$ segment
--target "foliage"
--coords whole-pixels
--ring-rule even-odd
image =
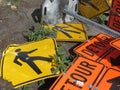
[[[67,58],[65,53],[62,47],[63,46],[59,46],[58,48],[57,55],[54,56],[55,60],[55,64],[56,62],[58,66],[55,70],[55,68],[52,68],[52,72],[56,74],[56,73],[60,71],[61,72],[62,72],[66,71],[67,67],[68,66],[72,64],[70,58]]]
[[[22,90],[29,90],[29,86],[31,85],[27,85],[23,86]]]
[[[49,28],[44,28],[43,23],[40,23],[39,27],[35,28],[33,31],[29,31],[27,37],[28,41],[35,41],[43,39],[47,37],[55,37],[56,34],[54,30],[52,30]]]
[[[107,18],[108,17],[104,14],[100,14],[102,15],[99,15],[99,20],[101,21],[98,21],[102,24],[105,24],[105,22]]]
[[[6,0],[9,2],[13,5],[18,5],[19,4],[21,0]]]
[[[38,80],[38,85],[39,87],[43,85],[44,83],[45,85],[45,81],[44,80],[40,80],[39,82]]]

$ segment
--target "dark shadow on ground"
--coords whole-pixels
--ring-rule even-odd
[[[55,78],[50,78],[45,80],[45,84],[39,87],[38,90],[49,90],[49,89],[55,81],[57,78],[58,77],[53,77]]]
[[[41,22],[42,14],[42,8],[38,9],[35,9],[32,13],[31,15],[35,23],[40,23]]]
[[[73,49],[82,43],[76,43],[76,45],[75,45],[69,49],[69,50],[70,55],[76,56],[76,55],[73,50],[75,50]]]

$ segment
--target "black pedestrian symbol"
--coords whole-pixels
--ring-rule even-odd
[[[17,54],[14,60],[14,64],[15,63],[21,66],[23,65],[18,61],[19,59],[24,62],[26,63],[38,74],[43,73],[41,71],[36,65],[33,61],[36,60],[40,60],[50,62],[52,62],[52,58],[45,57],[41,56],[29,56],[28,54],[35,52],[37,49],[33,49],[33,50],[26,52],[28,51],[21,51],[21,49],[17,49],[14,51],[18,53]]]
[[[116,58],[110,57],[110,61],[113,67],[114,66],[120,66],[120,55]]]
[[[112,83],[112,85],[109,90],[120,90],[120,76],[107,80],[108,83]]]
[[[99,8],[92,3],[91,0],[79,0],[81,4],[85,6],[85,4],[84,3],[86,3],[89,4],[90,6],[97,10],[97,11],[99,11]],[[83,3],[83,2],[85,2]]]

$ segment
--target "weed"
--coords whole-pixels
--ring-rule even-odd
[[[31,85],[26,85],[22,87],[22,90],[29,90],[29,86]]]
[[[41,40],[47,37],[53,37],[54,38],[56,34],[56,32],[55,31],[50,29],[51,28],[44,28],[43,24],[41,22],[39,26],[40,27],[35,28],[33,31],[29,31],[27,36],[27,40],[30,41],[34,41]]]
[[[102,24],[106,24],[105,23],[107,19],[107,16],[105,14],[101,14],[100,16],[99,14],[99,20],[101,21],[98,21]]]
[[[44,83],[45,85],[45,80],[40,80],[39,82],[38,80],[38,85],[39,87],[43,85]]]
[[[20,2],[22,0],[6,0],[9,2],[13,5],[16,5],[17,6]]]
[[[106,24],[108,16],[108,15],[105,14],[107,13],[102,13],[104,14],[101,14],[98,16],[92,19],[94,21],[100,24],[106,25],[107,23]]]
[[[65,52],[64,51],[62,46],[59,46],[58,48],[57,55],[54,56],[55,60],[55,64],[56,62],[57,64],[58,65],[56,69],[54,68],[52,68],[52,72],[56,74],[56,73],[60,71],[61,72],[65,72],[67,68],[67,66],[71,65],[72,63],[70,59],[70,56],[69,58],[67,57]]]

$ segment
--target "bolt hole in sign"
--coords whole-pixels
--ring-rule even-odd
[[[111,46],[112,46],[117,49],[120,50],[120,38],[118,38],[110,42]]]
[[[79,55],[91,60],[98,61],[99,58],[103,58],[105,56],[106,52],[108,52],[109,51],[111,47],[109,43],[109,42],[113,40],[113,38],[112,37],[105,34],[99,34],[86,41],[82,44],[81,44],[74,49],[74,52]]]
[[[111,8],[110,15],[108,23],[108,26],[113,29],[119,32],[120,32],[120,0],[113,0]]]
[[[99,15],[104,12],[108,10],[109,10],[109,6],[106,0],[78,0],[80,1],[78,9],[80,14],[88,18],[92,18],[98,15]]]
[[[1,61],[1,77],[6,80],[7,80],[12,83],[12,85],[16,88],[20,87],[21,86],[29,84],[43,79],[54,77],[58,76],[58,74],[56,74],[52,73],[51,68],[55,68],[57,67],[53,66],[54,60],[54,55],[56,55],[56,43],[54,39],[48,38],[50,39],[46,39],[38,41],[27,43],[26,43],[19,45],[13,44],[8,46],[5,51],[4,51],[2,60]]]
[[[68,67],[67,71],[63,74],[61,74],[55,82],[50,88],[49,90],[87,90],[90,88],[88,87],[89,85],[90,84],[94,85],[97,79],[104,69],[105,69],[103,64],[98,63],[91,60],[89,60],[85,58],[81,57],[78,57],[74,59],[73,64],[69,67]]]

